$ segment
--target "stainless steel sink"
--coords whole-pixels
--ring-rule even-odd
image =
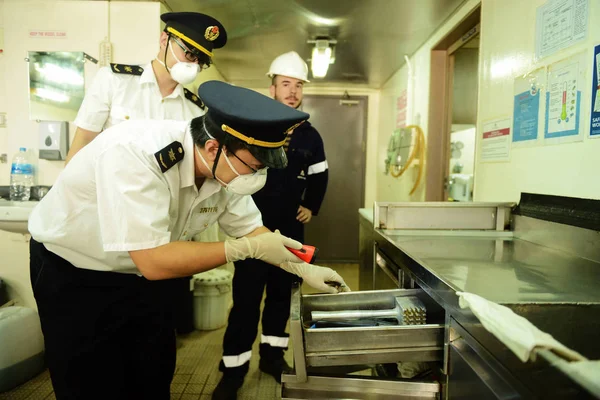
[[[600,328],[600,304],[572,303],[562,304],[530,304],[508,305],[514,312],[524,317],[541,330],[550,334],[557,340],[566,346],[580,353],[589,359],[596,360],[600,359],[600,343],[597,339],[597,335]]]
[[[535,361],[523,363],[510,350],[487,331],[477,320],[472,320],[462,320],[460,324],[478,344],[480,344],[491,357],[512,373],[516,380],[528,390],[543,399],[550,398],[564,399],[569,398],[591,398],[586,391],[573,383],[577,379],[561,368],[569,364],[567,360],[559,357],[549,350],[539,349],[534,351],[537,355]],[[596,360],[600,358],[600,343],[597,339],[597,333],[600,326],[600,304],[588,303],[532,303],[528,304],[504,304],[517,314],[524,317],[541,330],[551,335],[557,340],[569,348],[574,350],[590,360]]]
[[[23,202],[0,199],[0,230],[16,233],[24,234],[28,233],[28,219],[33,209],[39,202],[37,201],[27,201]]]

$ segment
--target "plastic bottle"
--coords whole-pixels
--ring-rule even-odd
[[[10,201],[28,201],[30,198],[31,188],[34,184],[34,171],[33,166],[28,156],[26,148],[20,148],[13,158],[12,162],[10,180]]]

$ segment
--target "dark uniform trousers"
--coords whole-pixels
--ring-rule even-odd
[[[294,282],[301,282],[300,278],[281,269],[258,260],[251,259],[235,263],[235,274],[233,280],[233,307],[230,313],[223,344],[223,359],[220,364],[220,370],[224,372],[224,378],[231,378],[230,383],[239,383],[248,370],[249,362],[242,363],[247,357],[234,358],[230,356],[240,356],[252,349],[252,345],[256,338],[260,312],[261,299],[266,286],[266,296],[262,319],[262,334],[284,340],[289,336],[285,331],[290,311],[291,290]],[[326,189],[328,176],[327,168],[319,173],[310,173],[311,166],[318,165],[325,161],[323,144],[319,134],[309,123],[306,122],[294,130],[287,153],[289,165],[284,169],[269,169],[265,187],[252,196],[262,215],[264,226],[273,231],[279,229],[281,234],[304,243],[304,224],[296,220],[298,206],[302,204],[317,214]],[[275,340],[273,346],[267,343],[260,343],[260,358],[265,364],[280,365],[285,348],[279,346],[281,340]],[[229,365],[225,369],[225,359]]]
[[[291,289],[294,282],[299,282],[300,278],[279,268],[256,259],[249,259],[235,263],[235,272],[233,280],[233,306],[230,313],[223,344],[223,356],[236,356],[251,350],[257,334],[258,324],[261,316],[260,309],[261,300],[266,287],[266,296],[264,308],[262,315],[262,334],[266,336],[274,336],[280,338],[285,338],[289,336],[285,331],[290,312]],[[261,345],[260,354],[262,358],[273,359],[282,358],[284,348],[277,348]],[[222,361],[220,370],[243,377],[248,370],[249,363],[247,362],[237,368],[225,368]]]
[[[30,240],[30,258],[31,282],[38,308],[45,341],[45,355],[55,393],[57,399],[169,399],[171,382],[175,368],[176,349],[172,317],[172,305],[167,301],[172,281],[149,281],[137,275],[95,271],[78,268],[45,248],[43,244]]]

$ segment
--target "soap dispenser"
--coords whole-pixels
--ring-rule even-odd
[[[39,158],[49,160],[65,160],[68,152],[68,122],[64,121],[41,121],[39,124]]]

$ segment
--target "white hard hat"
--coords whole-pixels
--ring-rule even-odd
[[[281,75],[301,80],[305,82],[310,82],[307,78],[308,74],[308,67],[305,61],[301,58],[299,54],[294,51],[290,51],[281,55],[274,59],[270,66],[269,72],[266,75],[271,78],[276,75]]]

